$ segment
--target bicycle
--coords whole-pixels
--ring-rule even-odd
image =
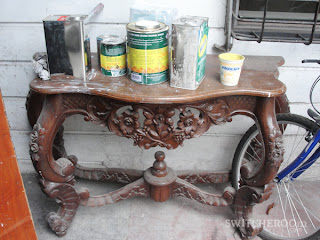
[[[320,74],[312,86],[310,92],[310,101],[315,111],[308,109],[308,113],[312,120],[300,115],[289,113],[277,114],[277,120],[280,130],[283,135],[283,143],[285,151],[283,163],[281,165],[275,180],[275,186],[272,194],[268,200],[255,206],[253,218],[257,220],[264,226],[260,236],[266,239],[320,239],[320,162],[316,162],[320,155],[320,116],[312,101],[312,94],[315,86],[320,80]],[[239,189],[240,171],[241,165],[247,161],[256,161],[258,165],[260,161],[264,156],[264,147],[262,139],[257,126],[253,125],[243,136],[235,152],[232,165],[232,184],[235,189]],[[320,64],[320,60],[304,60],[301,62],[315,62]]]

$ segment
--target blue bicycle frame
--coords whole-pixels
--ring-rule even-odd
[[[294,180],[296,178],[301,174],[315,162],[320,156],[320,147],[314,152],[310,158],[306,161],[295,171],[294,171],[308,156],[309,155],[320,140],[320,128],[315,134],[313,138],[306,147],[297,158],[277,175],[277,180],[281,181],[284,178],[288,175],[293,171],[295,172],[290,176],[290,180]]]

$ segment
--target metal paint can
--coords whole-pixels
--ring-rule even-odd
[[[91,63],[90,65],[91,58],[89,46],[90,46],[90,39],[86,37],[85,33],[89,25],[83,24],[87,18],[87,15],[51,15],[43,20],[44,29],[48,60],[48,64],[50,75],[58,73],[59,74],[63,74],[72,75],[77,78],[86,81],[88,78],[89,73],[91,69]]]
[[[87,72],[92,69],[91,58],[90,44],[90,40],[89,36],[86,36],[84,43],[85,57],[85,68]]]
[[[162,83],[168,80],[169,65],[168,58],[168,26],[163,23],[154,21],[144,20],[127,24],[127,43],[128,47],[127,50],[128,72],[129,78],[133,81],[142,84],[150,85]]]
[[[101,43],[102,41],[111,37],[115,38],[119,38],[119,36],[117,35],[100,35],[96,37],[97,43],[97,49],[98,63],[101,68],[100,61],[100,57]]]
[[[180,88],[193,90],[197,88],[205,77],[206,54],[208,37],[208,17],[186,16],[172,22],[172,44],[170,84],[170,86]]]
[[[101,71],[104,75],[109,76],[116,77],[121,76],[126,74],[126,45],[125,40],[120,38],[117,36],[108,36],[110,37],[104,39],[101,43],[100,55]]]

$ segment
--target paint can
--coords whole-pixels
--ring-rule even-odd
[[[106,38],[101,42],[100,55],[100,59],[101,71],[103,75],[115,77],[121,76],[126,74],[126,45],[125,40],[117,36],[110,36]]]
[[[48,64],[50,75],[57,74],[64,74],[71,75],[78,79],[82,79],[84,81],[88,80],[91,70],[91,64],[90,40],[85,33],[88,27],[85,23],[88,15],[51,15],[44,19],[43,22],[46,44],[48,60]]]
[[[97,43],[97,49],[98,63],[101,68],[100,62],[100,58],[101,44],[102,41],[111,37],[118,38],[120,37],[117,35],[100,35],[96,37]]]
[[[91,59],[90,42],[90,38],[91,37],[87,36],[86,35],[84,43],[85,57],[85,67],[87,73],[92,68]]]
[[[197,88],[205,77],[206,54],[208,37],[208,17],[188,16],[179,18],[172,23],[172,46],[171,63],[170,86],[180,88],[193,90]]]
[[[129,78],[133,81],[142,84],[150,85],[162,83],[168,80],[169,65],[168,52],[168,26],[163,23],[155,21],[143,20],[127,24],[127,50],[128,72]]]

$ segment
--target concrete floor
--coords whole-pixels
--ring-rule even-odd
[[[84,207],[79,208],[66,236],[61,239],[68,240],[78,239],[76,240],[89,239],[100,240],[104,239],[111,240],[150,240],[176,240],[180,239],[189,240],[213,240],[217,239],[221,240],[226,239],[231,240],[240,239],[238,232],[229,224],[228,220],[234,217],[230,207],[214,207],[203,205],[185,198],[175,198],[163,203],[157,203],[147,198],[135,198],[119,202],[115,204],[96,208]],[[36,174],[29,164],[20,164],[20,167],[36,229],[39,240],[56,240],[58,238],[49,228],[45,220],[47,213],[58,210],[58,205],[54,200],[50,199],[41,191],[37,181]],[[114,190],[122,185],[107,183],[95,183],[79,180],[79,184],[88,188],[94,194],[100,194]],[[207,187],[207,190],[213,191],[213,187]],[[262,239],[256,236],[255,240]]]

